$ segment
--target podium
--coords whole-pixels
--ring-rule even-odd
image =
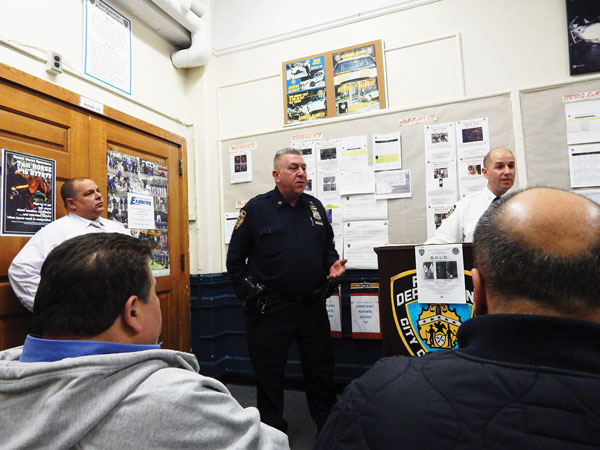
[[[378,258],[378,270],[380,287],[379,298],[380,318],[384,356],[400,355],[421,356],[431,351],[456,348],[456,332],[461,323],[473,316],[472,292],[473,288],[470,270],[472,266],[472,244],[466,243],[462,244],[467,304],[422,304],[418,302],[418,287],[416,281],[415,245],[391,245],[374,248]]]

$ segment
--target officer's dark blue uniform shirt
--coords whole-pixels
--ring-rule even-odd
[[[227,256],[227,269],[239,298],[243,299],[242,280],[244,276],[251,275],[275,293],[286,296],[295,296],[308,295],[326,282],[326,277],[331,266],[339,257],[334,245],[333,232],[324,208],[319,200],[307,194],[302,194],[293,208],[276,188],[271,191],[257,196],[250,200],[241,211],[232,235]]]

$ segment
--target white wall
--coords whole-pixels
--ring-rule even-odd
[[[169,56],[173,48],[144,25],[136,21],[132,22],[132,95],[121,94],[86,77],[65,73],[55,76],[45,72],[45,62],[38,59],[44,57],[44,50],[52,50],[61,54],[65,62],[79,72],[83,72],[83,0],[0,0],[0,37],[11,42],[7,44],[0,43],[0,62],[4,63],[82,95],[180,135],[185,135],[185,128],[176,119],[185,120],[187,79],[185,70],[174,69]]]
[[[116,94],[89,81],[67,74],[52,77],[45,72],[43,63],[9,46],[0,43],[0,61],[186,137],[189,157],[190,249],[193,273],[221,272],[224,268],[224,250],[222,236],[222,212],[231,208],[222,206],[223,185],[220,178],[221,140],[282,129],[283,124],[281,66],[284,61],[381,38],[386,47],[387,79],[390,109],[409,108],[516,88],[530,87],[569,79],[564,0],[441,0],[324,30],[323,22],[331,23],[357,13],[363,7],[390,10],[407,1],[380,0],[370,3],[346,0],[291,2],[287,0],[213,0],[213,48],[222,56],[214,56],[204,68],[177,71],[170,62],[171,46],[140,23],[133,22],[133,94],[129,96]],[[74,68],[82,70],[82,0],[0,0],[0,37],[58,51]],[[277,35],[293,31],[298,37],[276,41]],[[193,123],[193,127],[184,127],[176,119]],[[270,43],[254,47],[261,39]],[[321,31],[311,32],[313,25]]]
[[[213,36],[218,50],[226,50],[212,62],[212,76],[203,89],[216,91],[216,107],[204,126],[217,131],[217,139],[210,138],[203,151],[212,154],[220,154],[219,140],[246,136],[278,130],[283,127],[281,65],[285,61],[381,38],[385,44],[389,109],[404,109],[501,91],[535,86],[569,79],[565,0],[443,0],[345,25],[312,33],[297,28],[294,12],[301,4],[290,7],[288,2],[273,0],[259,1],[254,10],[248,10],[242,0],[217,0]],[[303,35],[248,49],[248,44],[260,39],[272,40],[277,29],[282,23]],[[220,197],[221,182],[215,170],[205,184],[211,198]],[[224,246],[221,251],[221,266],[213,246],[207,270],[212,273],[224,270]],[[207,220],[219,227],[223,211],[232,211],[230,204],[218,211],[207,211]],[[343,18],[345,1],[320,2],[326,13],[337,7]],[[265,4],[287,4],[283,17],[279,6],[265,13]],[[234,44],[239,45],[239,52],[227,47]],[[229,16],[219,14],[219,9],[228,12]],[[201,102],[202,98],[193,96],[194,101]],[[307,128],[319,128],[314,122]],[[227,34],[238,38],[226,40]],[[319,9],[314,7],[313,14],[318,15]]]

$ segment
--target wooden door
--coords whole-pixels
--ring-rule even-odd
[[[88,115],[79,111],[76,107],[54,101],[46,96],[0,78],[0,148],[31,154],[56,160],[57,182],[57,191],[65,180],[77,176],[89,176],[89,130]],[[28,330],[30,314],[20,303],[15,296],[8,282],[7,270],[13,258],[29,238],[0,236],[0,332],[0,349],[21,345]],[[56,213],[57,219],[66,213],[61,201],[56,201]]]
[[[167,167],[169,172],[168,193],[168,250],[171,262],[169,275],[157,277],[157,292],[160,298],[163,315],[163,348],[168,348],[189,351],[191,346],[190,328],[188,226],[185,139],[106,106],[102,116],[97,116],[78,107],[80,100],[79,95],[0,63],[0,147],[57,160],[57,193],[65,180],[78,176],[93,178],[105,194],[107,190],[107,167],[106,156],[109,149],[140,157]],[[30,314],[16,298],[8,282],[7,270],[13,258],[29,238],[0,236],[0,349],[21,345],[29,327]],[[57,219],[66,213],[59,194],[56,205]]]
[[[124,126],[106,119],[93,117],[90,122],[91,162],[90,176],[101,186],[107,187],[107,150],[132,156],[167,167],[168,171],[167,204],[167,216],[169,267],[170,274],[166,276],[157,276],[157,294],[160,299],[163,319],[162,339],[164,348],[176,349],[189,351],[191,347],[190,326],[188,237],[187,228],[187,193],[183,163],[185,159],[182,144]],[[108,206],[108,198],[104,201]]]

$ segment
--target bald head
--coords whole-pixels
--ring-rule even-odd
[[[600,233],[600,206],[588,199],[565,191],[546,188],[536,188],[521,192],[512,197],[504,206],[504,210],[498,219],[498,225],[504,233],[509,234],[524,244],[558,257],[569,257],[578,255],[588,250],[597,243]]]
[[[491,150],[484,156],[482,174],[488,181],[487,188],[497,196],[502,196],[513,186],[515,178],[516,170],[515,159],[513,153],[508,149],[502,147],[498,147]]]
[[[579,310],[600,309],[600,206],[588,199],[569,192],[547,188],[532,188],[507,197],[503,200],[492,205],[484,214],[479,221],[474,234],[475,265],[485,282],[486,287],[494,297],[510,302],[528,301],[536,303],[563,313]]]

